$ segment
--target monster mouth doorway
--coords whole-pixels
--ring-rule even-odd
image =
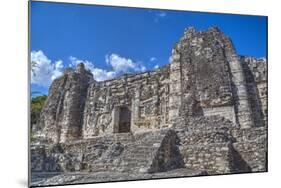
[[[128,108],[128,107],[124,106],[126,107],[120,107],[119,112],[119,118],[118,129],[118,133],[123,133],[130,132],[131,128],[131,112]]]

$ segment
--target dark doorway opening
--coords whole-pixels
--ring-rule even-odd
[[[130,132],[131,117],[131,113],[130,110],[126,107],[120,107],[119,118],[119,122],[118,131],[119,133],[123,133]]]

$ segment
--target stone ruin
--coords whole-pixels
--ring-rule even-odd
[[[49,94],[42,110],[40,119],[35,130],[39,141],[31,145],[31,168],[32,182],[36,185],[44,184],[93,182],[170,177],[249,172],[262,172],[267,171],[267,64],[266,59],[238,56],[231,40],[216,27],[212,27],[205,31],[197,31],[193,28],[186,29],[182,37],[172,50],[170,63],[156,70],[134,74],[125,74],[114,79],[100,82],[95,81],[90,71],[86,70],[83,63],[79,64],[75,70],[67,69],[64,75],[54,80],[49,90]],[[51,173],[59,173],[49,178],[45,178]],[[40,174],[45,177],[44,181],[39,178]],[[73,180],[66,174],[72,174]]]

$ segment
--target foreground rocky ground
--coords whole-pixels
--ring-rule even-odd
[[[134,180],[157,179],[162,178],[185,177],[192,177],[196,176],[207,175],[207,173],[203,171],[199,171],[182,168],[183,169],[177,169],[165,172],[157,173],[146,174],[138,173],[130,173],[112,172],[108,172],[86,173],[78,172],[72,173],[37,173],[33,174],[32,178],[32,182],[31,186],[43,186],[54,185],[69,184],[92,183],[106,182],[123,181]]]

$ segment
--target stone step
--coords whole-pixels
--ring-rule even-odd
[[[153,157],[154,155],[152,153],[149,153],[145,154],[133,154],[128,157],[131,157],[135,159],[137,159],[149,157]]]
[[[106,163],[100,164],[95,164],[91,166],[91,171],[94,172],[107,171],[111,170],[122,171],[135,171],[133,170],[145,167],[150,166],[148,162],[149,161],[139,161],[135,160],[133,161],[129,161],[123,162],[119,164]]]
[[[153,151],[157,148],[152,147],[154,146],[146,147],[139,147],[135,146],[134,148],[130,147],[132,148],[128,148],[128,151],[132,151],[140,153],[140,152],[147,151]]]
[[[145,158],[150,157],[152,157],[155,152],[152,150],[143,150],[138,151],[135,151],[127,152],[126,156],[124,153],[124,158],[126,158],[130,156],[136,157],[141,156]]]
[[[83,141],[79,141],[64,145],[64,149],[68,149],[67,153],[67,157],[73,158],[73,163],[64,165],[70,167],[67,169],[73,169],[76,164],[83,163],[82,167],[83,167],[85,171],[101,172],[102,171],[119,171],[138,172],[144,169],[156,168],[151,166],[156,157],[164,138],[170,135],[171,131],[167,130],[163,131],[156,131],[152,133],[141,133],[133,136],[130,134],[121,134],[102,137],[97,137],[92,139],[88,139]],[[84,154],[84,157],[79,157],[79,154]],[[167,144],[166,140],[164,143]]]
[[[146,163],[149,161],[148,159],[136,158],[124,158],[124,162],[128,163],[132,162],[132,163],[136,162],[143,163],[141,162]]]

